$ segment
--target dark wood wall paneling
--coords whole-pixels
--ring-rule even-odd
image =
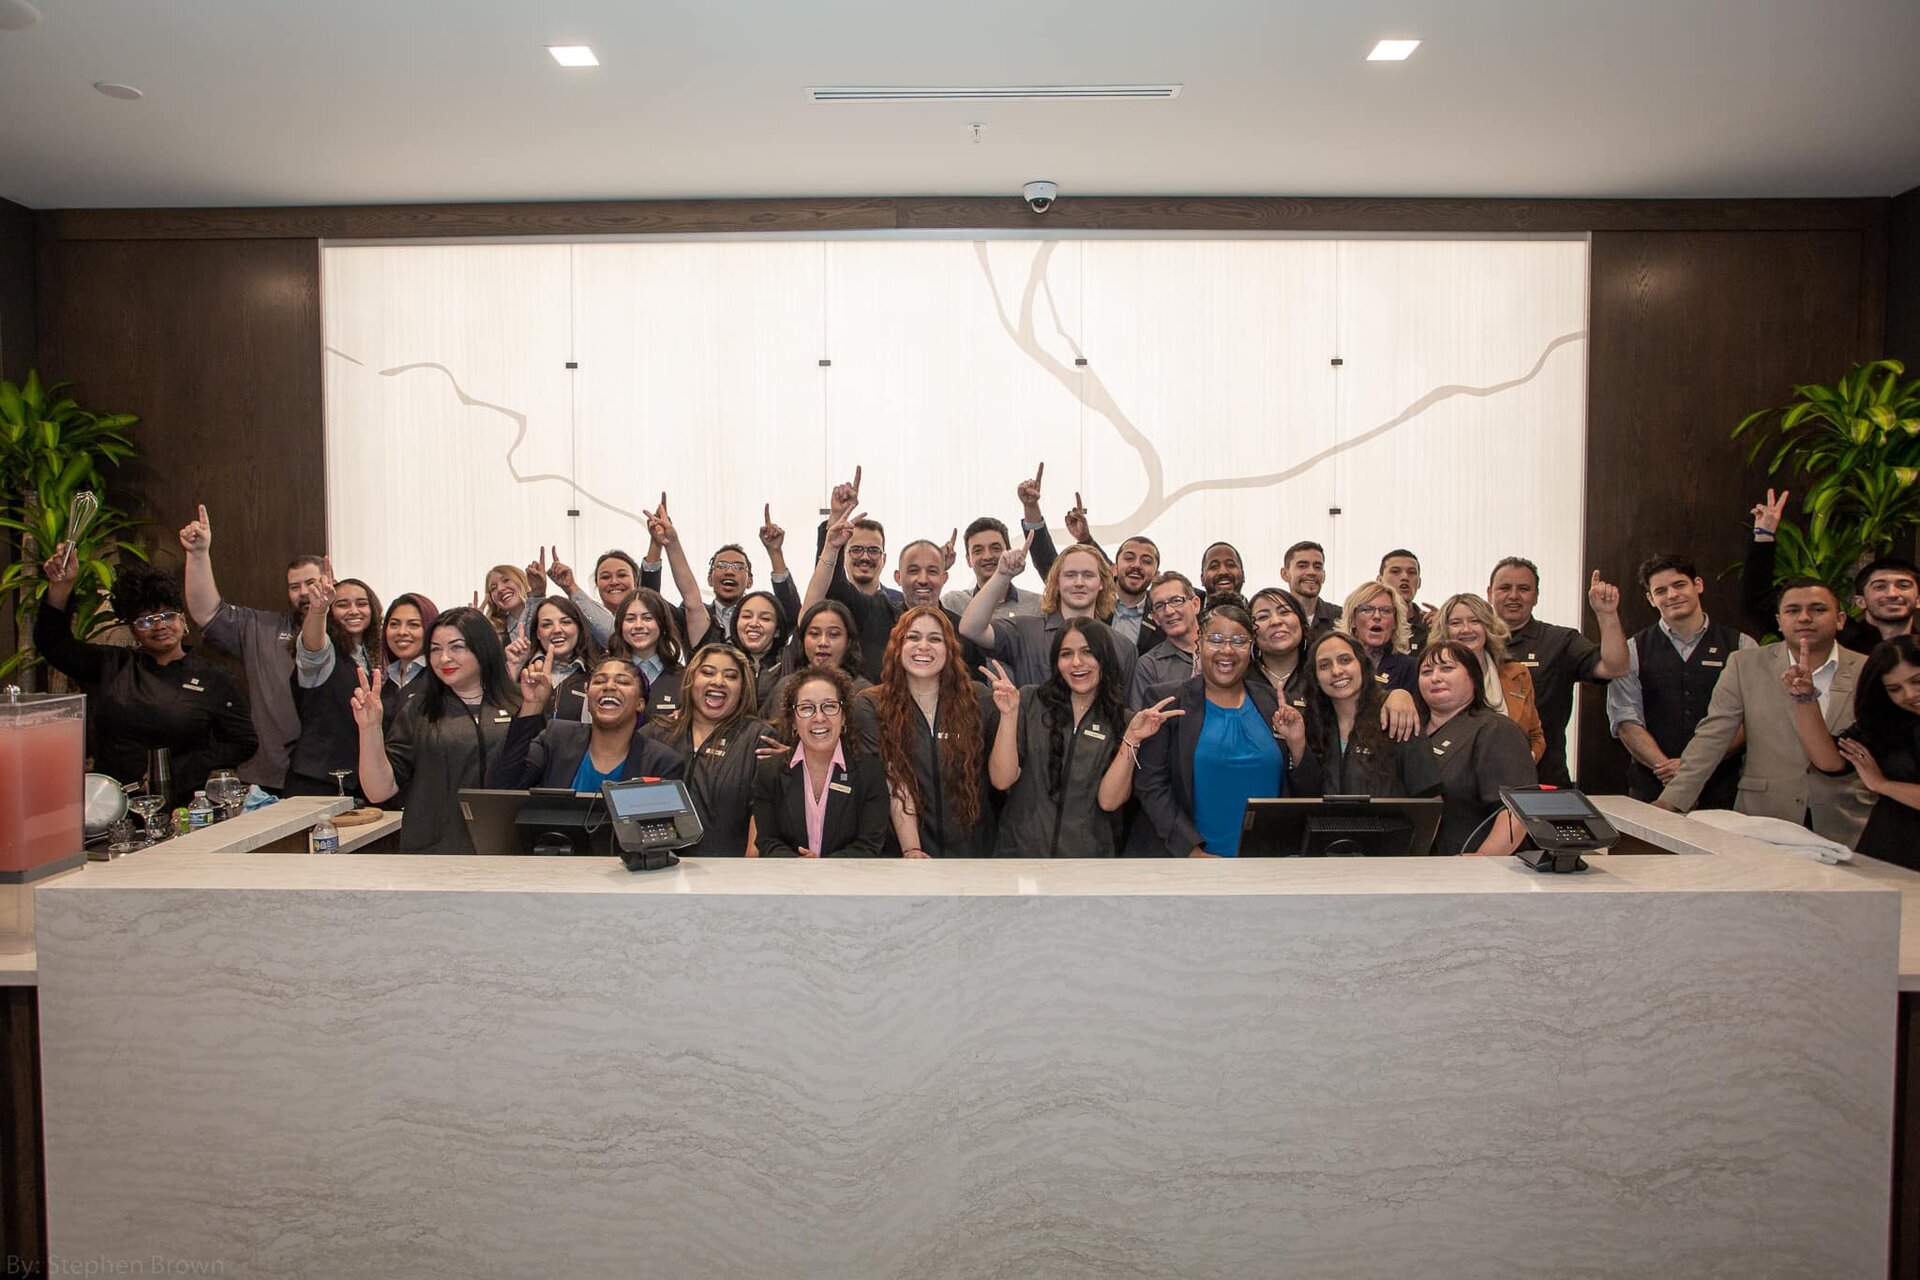
[[[140,414],[136,435],[142,456],[121,473],[145,500],[149,539],[170,562],[178,563],[177,530],[203,501],[211,510],[220,587],[235,600],[271,605],[284,600],[284,562],[297,552],[324,546],[323,405],[318,243],[313,239],[72,241],[42,235],[40,347],[44,365],[77,382],[89,407]]]
[[[1920,375],[1920,187],[1916,187],[1893,199],[1890,210],[1888,243],[1889,247],[1886,354],[1904,361],[1910,374]]]
[[[1414,233],[1593,233],[1586,542],[1589,562],[1626,586],[1638,560],[1658,547],[1684,547],[1714,573],[1741,554],[1745,512],[1759,484],[1725,434],[1744,412],[1783,399],[1792,380],[1837,376],[1851,361],[1880,355],[1888,306],[1888,202],[1883,200],[1628,201],[1588,200],[1195,199],[1138,197],[1064,200],[1042,218],[1012,199],[709,200],[578,204],[66,211],[41,215],[41,347],[46,364],[81,382],[90,402],[143,414],[149,455],[138,476],[164,526],[177,525],[203,497],[213,509],[222,587],[237,599],[277,601],[285,556],[324,543],[318,239],[945,229]],[[1617,789],[1619,752],[1606,741],[1601,698],[1586,698],[1582,716],[1588,779],[1598,789]],[[1630,589],[1626,620],[1634,628],[1652,619],[1645,602]],[[1734,607],[1733,586],[1715,582],[1710,599],[1724,616]]]
[[[1708,612],[1724,620],[1740,619],[1738,579],[1717,576],[1740,559],[1749,540],[1749,509],[1766,488],[1764,472],[1746,463],[1743,445],[1728,438],[1730,429],[1750,410],[1785,401],[1791,382],[1833,379],[1858,360],[1877,356],[1882,341],[1883,269],[1869,228],[1858,230],[1598,233],[1593,237],[1591,267],[1586,543],[1589,567],[1598,568],[1627,592],[1623,618],[1631,631],[1656,619],[1631,576],[1640,560],[1661,549],[1690,553],[1708,578]],[[1591,790],[1610,791],[1624,787],[1624,755],[1608,738],[1602,693],[1583,691],[1582,780]]]
[[[19,382],[36,362],[36,222],[32,211],[0,198],[0,379]],[[0,609],[0,654],[12,653],[16,640],[11,610]],[[0,570],[10,562],[7,540],[0,539]]]

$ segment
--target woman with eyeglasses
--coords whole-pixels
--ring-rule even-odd
[[[1112,857],[1120,851],[1123,809],[1133,792],[1134,752],[1177,712],[1167,712],[1171,697],[1129,716],[1123,697],[1115,636],[1103,622],[1076,616],[1054,635],[1051,657],[1052,675],[1041,685],[1017,688],[999,661],[983,668],[999,718],[988,763],[990,782],[1007,797],[998,824],[997,857]]]
[[[1344,602],[1337,628],[1359,640],[1375,670],[1375,679],[1385,688],[1413,693],[1417,682],[1417,660],[1411,655],[1412,635],[1407,604],[1396,590],[1382,582],[1371,581],[1355,589]]]
[[[519,675],[520,711],[511,723],[500,748],[489,760],[484,783],[489,788],[519,789],[537,787],[566,788],[578,793],[598,793],[603,782],[683,777],[685,763],[679,753],[637,732],[645,695],[644,682],[629,662],[617,656],[603,655],[593,661],[584,693],[589,718],[586,722],[545,714],[556,692],[545,657],[533,658]]]
[[[1500,788],[1532,787],[1538,781],[1526,735],[1511,719],[1492,710],[1485,700],[1481,656],[1457,641],[1442,640],[1425,648],[1418,665],[1419,694],[1427,716],[1425,732],[1434,765],[1439,771],[1444,809],[1433,854],[1504,856],[1517,849],[1525,832],[1504,808]]]
[[[881,854],[890,832],[889,801],[885,770],[877,755],[862,749],[856,735],[846,732],[855,691],[848,673],[837,664],[805,667],[786,682],[777,722],[798,746],[760,761],[752,793],[756,844],[749,857],[872,857]]]
[[[521,701],[507,674],[504,650],[491,622],[478,610],[462,607],[441,614],[429,634],[428,655],[431,684],[396,718],[391,735],[384,738],[381,685],[361,673],[352,705],[359,732],[359,780],[364,796],[377,805],[406,790],[400,841],[402,852],[471,854],[474,850],[459,804],[458,790],[482,786],[491,756],[499,750]]]
[[[1255,628],[1250,614],[1237,604],[1215,604],[1199,618],[1198,674],[1179,687],[1166,714],[1172,722],[1137,748],[1138,772],[1133,786],[1146,821],[1135,824],[1134,851],[1164,856],[1237,857],[1246,801],[1286,795],[1289,751],[1296,756],[1305,748],[1300,712],[1279,700],[1270,684],[1249,682]]]
[[[676,715],[650,720],[643,732],[686,757],[686,782],[705,829],[701,842],[683,853],[702,856],[744,856],[753,845],[752,796],[760,737],[770,729],[755,713],[758,703],[753,676],[744,655],[731,643],[715,642],[703,645],[687,664],[684,686],[684,704]]]
[[[1489,706],[1513,720],[1528,736],[1531,753],[1536,765],[1546,752],[1546,737],[1536,702],[1531,674],[1525,664],[1507,659],[1507,644],[1512,631],[1481,596],[1463,593],[1450,596],[1435,613],[1425,641],[1430,645],[1442,639],[1452,639],[1480,655],[1484,691]]]
[[[127,784],[145,776],[149,750],[169,749],[178,804],[203,787],[211,771],[238,766],[253,754],[258,742],[241,689],[223,667],[201,660],[184,646],[188,626],[183,589],[172,577],[141,563],[119,568],[109,598],[114,615],[131,627],[134,647],[86,643],[73,636],[72,592],[80,565],[64,543],[42,567],[47,590],[34,619],[33,645],[49,665],[83,686],[87,693],[87,736],[94,767]]]
[[[306,594],[299,631],[290,643],[296,665],[289,684],[302,729],[292,745],[283,795],[335,795],[334,770],[355,770],[358,757],[358,735],[351,704],[362,671],[377,679],[374,641],[382,633],[383,617],[378,598],[361,579],[334,579],[330,559],[324,560],[319,582]],[[340,780],[350,794],[359,794],[357,781]]]

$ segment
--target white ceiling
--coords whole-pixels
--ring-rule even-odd
[[[937,5],[915,0],[197,0],[34,0],[45,20],[26,31],[0,31],[0,195],[34,207],[250,205],[791,195],[1013,195],[1025,179],[1053,178],[1067,198],[1090,194],[1715,197],[1892,195],[1920,182],[1920,0],[1187,0],[989,0]],[[810,85],[1054,84],[1180,82],[1177,101],[814,105],[803,94]],[[1367,64],[1363,55],[1382,36],[1420,36],[1427,42],[1406,64]],[[604,65],[580,72],[557,68],[544,44],[591,43]],[[141,102],[114,101],[92,90],[94,81],[122,81],[146,91]],[[966,125],[986,123],[977,146]]]

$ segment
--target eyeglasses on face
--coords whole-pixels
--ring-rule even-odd
[[[848,555],[864,557],[878,557],[884,554],[884,548],[877,545],[856,544],[847,546]]]
[[[177,611],[164,611],[138,617],[132,621],[131,625],[135,631],[147,632],[161,625],[177,621],[182,615]]]
[[[842,711],[842,704],[836,700],[828,700],[817,703],[809,702],[798,702],[794,708],[795,718],[808,721],[818,715],[830,718],[838,717]]]
[[[1158,600],[1151,605],[1152,612],[1161,612],[1171,609],[1178,609],[1185,606],[1193,597],[1185,594],[1177,594]]]
[[[1205,638],[1208,644],[1216,648],[1228,648],[1236,650],[1245,650],[1251,647],[1251,638],[1245,635],[1229,636],[1217,633],[1209,633]]]
[[[728,560],[715,560],[710,567],[715,571],[739,573],[744,573],[750,571],[750,566],[746,561]]]
[[[1379,617],[1390,616],[1395,612],[1390,605],[1367,605],[1356,608],[1354,612],[1356,616],[1371,617]]]

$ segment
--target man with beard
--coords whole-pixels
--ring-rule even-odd
[[[741,544],[727,543],[711,556],[707,581],[714,598],[706,605],[713,633],[698,637],[689,635],[683,606],[672,606],[681,635],[694,645],[706,639],[733,639],[733,619],[739,604],[752,588],[754,579],[750,559]],[[772,563],[773,595],[792,618],[797,618],[801,605],[783,554],[784,531],[771,520],[770,505],[763,508],[764,520],[760,535]],[[660,588],[662,571],[663,530],[669,539],[678,538],[667,512],[667,495],[663,492],[658,510],[649,514],[649,526],[652,536],[646,559],[640,567],[640,585],[658,592]],[[692,584],[683,560],[676,560],[675,578],[684,591]],[[671,554],[680,554],[677,547],[669,549]]]
[[[884,532],[877,523],[849,509],[840,511],[826,528],[821,553],[803,601],[806,608],[825,598],[844,604],[853,618],[861,649],[863,675],[878,683],[886,646],[895,623],[907,609],[923,605],[942,608],[958,629],[959,615],[945,608],[940,597],[956,555],[957,529],[944,546],[922,538],[904,547],[894,577],[900,589],[897,594],[861,588],[843,567],[847,549],[862,538],[872,538],[884,547]],[[970,673],[980,664],[977,650],[963,642],[962,656]],[[832,500],[837,505],[846,495],[839,485]]]
[[[1303,646],[1336,625],[1340,613],[1339,609],[1322,599],[1321,592],[1326,577],[1324,548],[1315,541],[1301,541],[1290,546],[1285,554],[1281,571],[1282,580],[1308,613],[1309,633],[1303,639]]]
[[[1593,571],[1588,600],[1598,620],[1601,640],[1597,647],[1578,630],[1542,622],[1533,616],[1539,593],[1538,569],[1529,560],[1510,556],[1496,563],[1486,595],[1511,634],[1507,646],[1508,660],[1520,662],[1529,669],[1546,740],[1546,750],[1536,769],[1540,783],[1564,787],[1571,784],[1566,759],[1566,733],[1578,682],[1603,683],[1628,673],[1631,664],[1626,637],[1618,617],[1619,589],[1601,581],[1599,571]]]
[[[1204,551],[1200,582],[1207,597],[1222,595],[1242,596],[1245,580],[1244,562],[1238,551],[1232,544],[1223,541],[1210,544]]]
[[[981,516],[967,527],[963,546],[975,579],[974,587],[947,592],[940,603],[951,615],[960,616],[976,592],[993,577],[1000,558],[1013,543],[1006,525],[995,517]],[[1015,494],[1022,507],[1021,535],[1032,535],[1030,557],[1037,572],[1044,578],[1056,557],[1055,545],[1040,506],[1044,462],[1037,464],[1034,476],[1019,483]],[[994,617],[1040,616],[1038,596],[1009,584]],[[1076,497],[1076,506],[1066,517],[1067,528],[1077,538],[1084,539],[1085,514]]]
[[[1745,747],[1735,805],[1738,812],[1779,818],[1802,825],[1851,848],[1863,830],[1873,798],[1853,771],[1832,777],[1810,764],[1793,723],[1794,701],[1817,701],[1830,732],[1854,723],[1853,698],[1863,656],[1836,643],[1842,614],[1838,597],[1829,586],[1815,579],[1801,577],[1782,584],[1776,619],[1783,641],[1734,653],[1715,686],[1708,709],[1683,753],[1677,771],[1656,802],[1660,807],[1682,812],[1695,808],[1703,786],[1725,758],[1741,729],[1745,730]],[[1811,692],[1790,696],[1782,679],[1792,665],[1811,678]]]

